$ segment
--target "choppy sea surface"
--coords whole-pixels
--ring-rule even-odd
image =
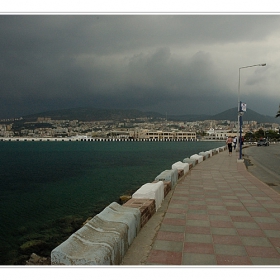
[[[158,174],[167,169],[171,169],[172,164],[194,154],[223,146],[223,142],[204,142],[199,142],[0,142],[0,265],[23,265],[33,252],[42,256],[49,256],[51,251],[77,230],[88,217],[92,217],[97,214],[113,201],[117,201],[122,194],[131,194],[144,184],[153,181]]]

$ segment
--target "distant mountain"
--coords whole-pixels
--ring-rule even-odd
[[[109,109],[87,108],[70,108],[72,109],[67,109],[50,111],[29,115],[23,117],[24,120],[33,121],[40,117],[50,118],[56,120],[69,120],[92,121],[113,120],[117,120],[121,121],[125,119],[139,118],[150,117],[159,118],[163,116],[159,113],[151,112],[144,112],[137,110],[129,110]]]
[[[186,121],[190,122],[197,121],[203,121],[205,120],[212,119],[212,116],[210,115],[172,115],[168,116],[167,114],[167,118],[168,120],[179,121]]]
[[[243,117],[243,121],[256,121],[259,123],[276,123],[280,124],[280,119],[273,117],[265,115],[262,115],[252,110],[247,108],[247,110],[244,114]],[[237,120],[238,117],[237,108],[233,108],[220,113],[215,115],[211,117],[211,119],[218,120],[228,120],[233,121]]]
[[[52,119],[61,120],[97,121],[106,120],[122,121],[125,119],[141,118],[150,117],[156,119],[164,119],[176,121],[192,121],[215,120],[224,120],[237,121],[237,109],[235,108],[230,109],[215,115],[165,115],[155,112],[145,112],[138,110],[105,109],[91,108],[72,108],[70,109],[56,110],[45,112],[24,116],[23,119],[25,121],[35,121],[39,117],[47,117]],[[248,109],[244,114],[243,119],[245,121],[249,121],[253,120],[262,123],[276,123],[280,124],[280,118],[271,117],[262,115],[252,110]]]

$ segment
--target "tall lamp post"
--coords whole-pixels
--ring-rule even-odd
[[[243,112],[241,108],[240,93],[240,70],[246,68],[254,67],[259,66],[266,66],[266,63],[262,63],[264,64],[259,64],[247,66],[241,67],[239,69],[239,73],[238,90],[238,108],[237,106],[238,112],[238,126],[240,135],[241,136],[237,137],[237,145],[239,145],[239,158],[238,160],[242,161],[242,118]]]

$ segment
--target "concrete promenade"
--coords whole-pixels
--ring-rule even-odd
[[[205,266],[230,265],[280,265],[280,195],[274,190],[247,171],[245,164],[237,162],[238,153],[234,152],[230,157],[226,149],[225,151],[211,157],[192,168],[186,176],[180,180],[174,189],[169,193],[160,209],[141,230],[123,259],[122,265],[158,265],[162,266],[175,265],[192,266],[201,265]]]

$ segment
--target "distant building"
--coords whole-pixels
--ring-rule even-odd
[[[218,129],[216,130],[212,128],[211,128],[207,131],[206,132],[206,136],[204,138],[208,140],[226,140],[227,136],[229,136],[230,132],[230,130],[226,130]]]
[[[136,139],[140,139],[161,140],[185,140],[192,141],[196,140],[196,133],[194,132],[181,132],[183,131],[177,132],[156,131],[150,131],[146,129],[144,130],[134,130],[136,131],[128,130],[127,131],[121,130],[114,130],[106,135],[110,138],[123,139],[130,139],[128,138]]]
[[[196,133],[194,132],[181,132],[183,131],[178,132],[174,132],[158,131],[147,131],[143,136],[142,134],[142,138],[156,140],[187,140],[192,141],[196,140]]]

